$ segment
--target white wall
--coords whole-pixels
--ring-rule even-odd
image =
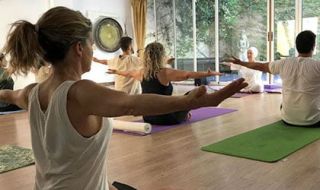
[[[47,10],[48,6],[48,1],[42,0],[0,0],[0,48],[2,49],[5,43],[7,34],[9,30],[11,24],[16,21],[21,19],[29,21],[34,24],[43,12]],[[15,83],[15,88],[22,88],[28,84],[32,83],[36,80],[33,74],[31,74],[25,77],[14,77]]]
[[[49,8],[51,8],[57,6],[62,6],[67,7],[71,9],[75,8],[74,7],[74,0],[49,0]]]
[[[108,16],[115,17],[124,29],[125,22],[126,23],[127,33],[130,37],[133,37],[133,33],[130,0],[0,0],[0,49],[4,46],[9,28],[10,24],[17,20],[22,19],[35,23],[38,19],[49,7],[60,6],[65,6],[69,8],[81,11],[84,15],[92,17],[96,14],[98,15],[101,13]],[[113,80],[113,76],[106,74],[107,67],[93,62],[91,71],[82,77],[98,82],[109,82]],[[27,75],[29,76],[15,78],[15,89],[21,88],[35,81],[34,74]],[[120,54],[122,52],[119,51],[115,53],[106,53],[99,50],[94,50],[94,56],[105,59],[110,59],[115,56]]]
[[[94,23],[99,16],[106,16],[111,17],[117,20],[125,31],[125,27],[126,25],[127,35],[133,38],[133,32],[131,12],[131,5],[130,0],[78,0],[74,2],[74,9],[78,10],[88,17]],[[107,66],[99,64],[93,62],[90,72],[83,75],[83,78],[93,80],[97,82],[108,82],[113,81],[113,75],[106,74]],[[114,53],[107,53],[103,52],[98,49],[94,50],[94,56],[100,59],[110,59],[120,54],[121,50]]]

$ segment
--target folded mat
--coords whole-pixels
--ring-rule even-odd
[[[223,108],[211,107],[204,107],[206,108],[201,108],[193,110],[191,110],[191,119],[180,124],[174,125],[167,125],[169,126],[161,125],[152,125],[151,127],[151,131],[150,133],[155,133],[163,131],[180,126],[207,119],[215,117],[237,111],[236,109]],[[132,131],[128,130],[130,126],[126,127],[126,131],[121,130],[117,130],[117,126],[115,124],[114,126],[115,132],[118,132],[131,134],[133,133],[139,135],[145,135],[150,134],[148,133],[140,133],[145,129],[138,130],[138,132],[137,132],[133,130]],[[122,125],[120,129],[125,127],[121,124]],[[138,126],[135,124],[131,125],[134,126]],[[140,125],[144,128],[146,126]],[[135,122],[130,122],[133,123]]]
[[[205,151],[219,153],[233,156],[246,158],[260,161],[269,162],[275,162],[280,160],[294,152],[315,141],[320,138],[320,128],[312,128],[294,127],[286,125],[281,121],[276,122],[257,129],[241,134],[234,136],[213,144],[200,148]]]
[[[11,145],[4,145],[0,147],[0,173],[2,173],[16,169],[34,164],[34,159],[32,150],[30,149],[20,147]]]

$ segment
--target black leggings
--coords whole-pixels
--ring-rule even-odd
[[[143,116],[143,120],[148,123],[158,125],[172,125],[181,123],[187,120],[188,119],[188,115],[189,111],[179,111],[173,113],[160,115],[152,116]]]
[[[187,111],[180,111],[167,114],[151,116],[143,116],[143,118],[144,122],[145,122],[156,125],[172,125],[179,124],[187,120],[188,119],[188,115],[190,110],[185,110]],[[190,91],[189,91],[183,95],[188,95]]]

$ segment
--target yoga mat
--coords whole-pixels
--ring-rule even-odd
[[[282,121],[276,122],[251,131],[228,138],[219,142],[200,148],[205,151],[223,154],[238,157],[267,162],[275,162],[280,160],[309,144],[319,139],[320,137],[320,128],[312,128],[294,127],[285,125]]]
[[[160,132],[173,128],[181,126],[185,126],[186,124],[190,124],[195,122],[200,121],[211,118],[226,114],[236,111],[238,110],[234,109],[224,108],[210,107],[204,107],[206,108],[201,108],[193,110],[191,110],[191,116],[190,120],[184,122],[180,124],[174,125],[167,125],[169,126],[161,125],[152,125],[152,127],[151,134]],[[114,131],[117,132],[128,134],[132,134],[134,133],[132,133],[128,131]],[[147,134],[134,134],[135,135],[149,135]]]
[[[282,86],[278,84],[265,84],[264,87],[264,89],[277,89],[282,88]]]
[[[19,110],[15,111],[10,111],[0,112],[0,115],[5,115],[17,113],[25,112],[27,110]]]
[[[275,89],[264,89],[264,92],[270,93],[274,93],[281,94],[282,92],[282,88],[279,88]]]
[[[149,123],[133,122],[125,121],[115,120],[114,120],[112,121],[113,125],[113,129],[116,130],[127,132],[137,133],[142,135],[151,133],[152,127]]]
[[[16,169],[34,164],[34,159],[32,150],[30,149],[20,147],[11,145],[5,145],[0,147],[0,173],[2,173]]]

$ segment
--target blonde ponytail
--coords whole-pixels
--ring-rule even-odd
[[[6,46],[4,48],[5,55],[9,55],[9,66],[8,70],[9,74],[15,73],[19,74],[24,73],[22,74],[27,74],[30,69],[34,68],[39,61],[39,56],[41,52],[41,49],[38,42],[37,35],[35,30],[35,26],[27,21],[21,20],[12,24],[7,40]]]
[[[65,7],[54,7],[43,14],[36,24],[34,25],[27,21],[21,20],[14,23],[11,28],[8,36],[6,45],[4,49],[4,53],[9,55],[9,72],[19,74],[21,73],[26,74],[30,71],[39,67],[39,63],[43,60],[53,65],[53,66],[58,62],[64,59],[71,45],[79,41],[84,42],[89,38],[89,34],[92,30],[92,26],[90,20],[83,16],[80,12],[69,9]]]

